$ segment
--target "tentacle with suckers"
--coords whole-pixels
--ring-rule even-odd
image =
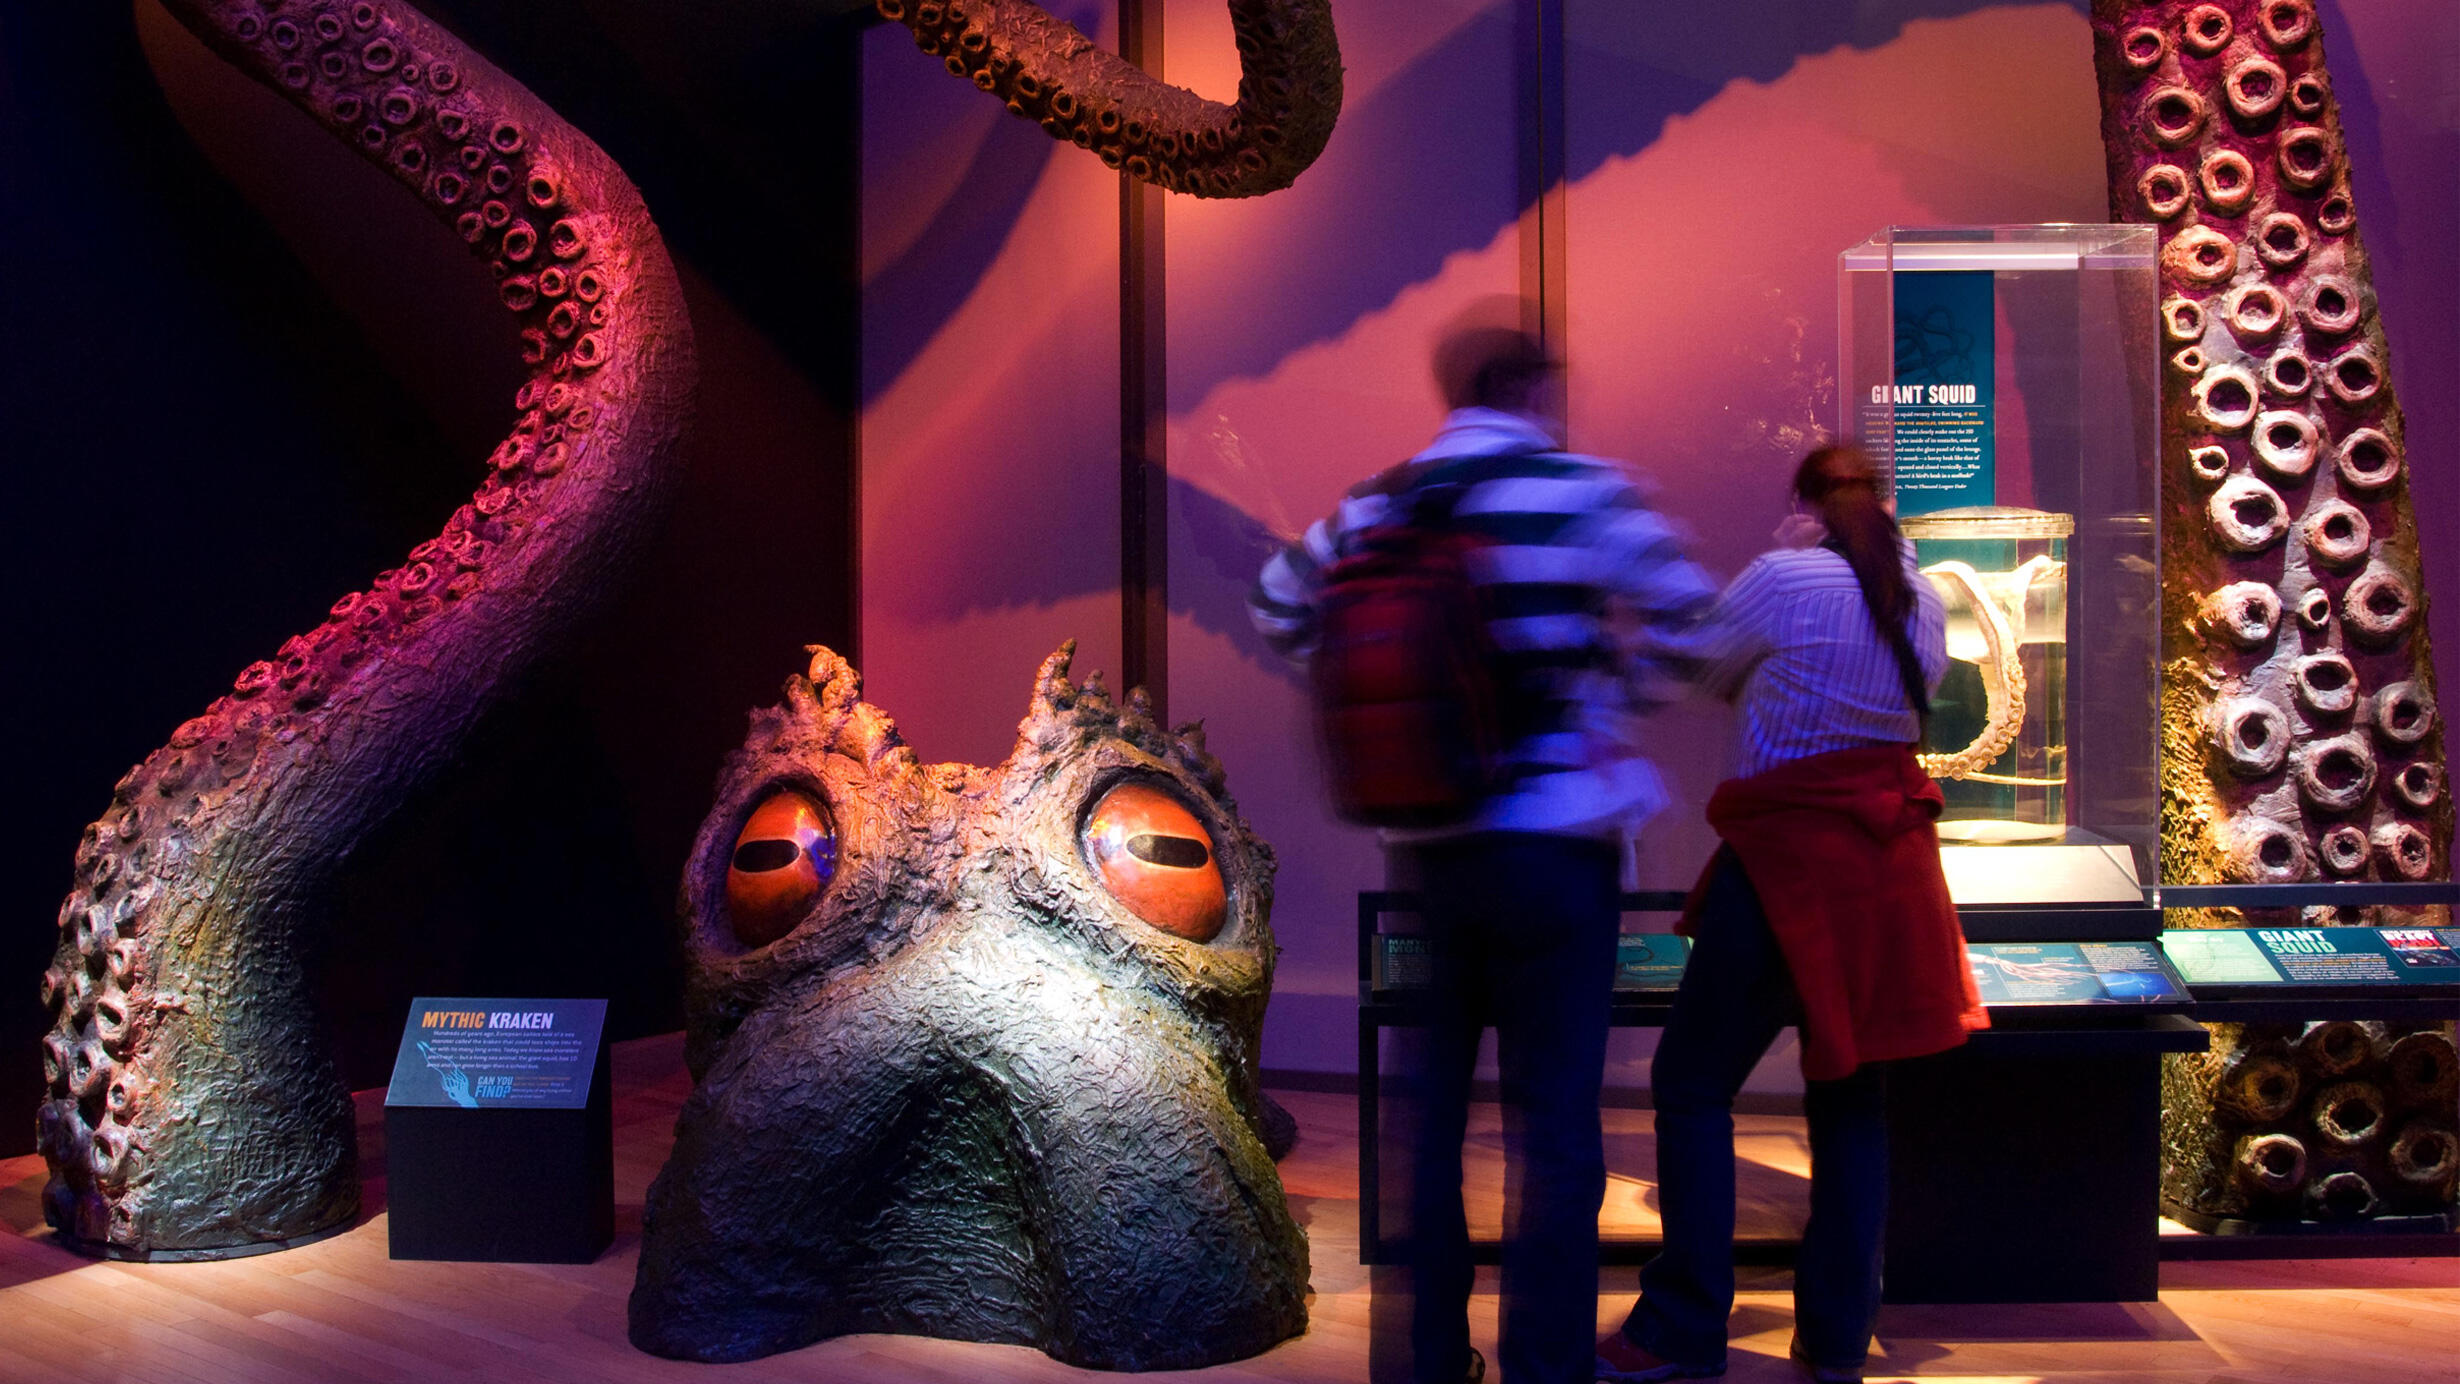
[[[966,77],[1057,138],[1071,141],[1142,181],[1199,197],[1251,197],[1286,187],[1317,158],[1329,139],[1343,100],[1341,61],[1328,0],[1230,0],[1231,21],[1242,72],[1237,103],[1224,106],[1149,75],[1028,0],[876,0],[880,13],[912,30],[922,51],[943,57],[950,73]]]
[[[166,0],[175,15],[224,57],[281,93],[408,188],[492,270],[527,366],[513,430],[491,454],[486,479],[439,533],[263,662],[122,779],[104,816],[84,831],[44,993],[52,1015],[38,1142],[50,1168],[44,1214],[69,1244],[117,1257],[209,1257],[260,1250],[345,1225],[358,1200],[352,1108],[312,1016],[299,954],[300,930],[351,849],[457,746],[481,709],[528,667],[641,550],[666,490],[694,381],[693,351],[678,281],[640,196],[610,159],[531,94],[401,0]]]

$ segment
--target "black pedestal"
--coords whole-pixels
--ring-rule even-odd
[[[1985,1032],[1952,1053],[1899,1064],[1890,1078],[1891,1188],[1884,1281],[1885,1301],[1896,1303],[2148,1301],[2158,1292],[2159,1064],[2164,1051],[2199,1050],[2208,1043],[2203,1029],[2176,1016],[2152,1016],[2114,1028]]]
[[[390,1258],[553,1263],[591,1263],[613,1239],[613,1209],[610,1077],[603,1045],[595,1065],[586,1105],[579,1108],[463,1108],[447,1106],[388,1106],[385,1110],[387,1199]]]

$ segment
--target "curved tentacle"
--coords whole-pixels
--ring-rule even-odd
[[[211,1257],[277,1246],[345,1224],[358,1202],[352,1108],[314,1025],[297,944],[320,891],[359,840],[452,750],[496,691],[527,668],[641,547],[658,510],[693,387],[693,354],[678,281],[639,195],[608,157],[520,86],[400,0],[169,0],[172,11],[221,55],[278,90],[409,188],[492,269],[529,366],[513,430],[490,456],[487,478],[437,535],[263,662],[120,781],[107,814],[84,832],[44,998],[53,1013],[38,1141],[50,1168],[45,1215],[70,1244],[117,1257]]]
[[[1193,196],[1223,198],[1256,196],[1288,186],[1319,156],[1331,133],[1342,102],[1342,68],[1328,0],[1231,0],[1230,11],[1242,72],[1237,104],[1227,106],[1166,83],[1093,44],[1082,32],[1027,0],[876,0],[881,14],[913,30],[919,46],[1053,135],[1091,150],[1135,178]]]
[[[1944,586],[1957,586],[1973,610],[1987,649],[1979,667],[1987,698],[1985,724],[1971,743],[1953,752],[1924,753],[1917,756],[1924,770],[1937,779],[1962,779],[1986,769],[2012,744],[2023,723],[2026,683],[2020,662],[2017,633],[1977,572],[1968,564],[1950,560],[1921,569],[1923,575]]]

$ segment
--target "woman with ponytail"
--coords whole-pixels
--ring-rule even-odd
[[[1811,1210],[1796,1271],[1794,1360],[1820,1384],[1861,1380],[1877,1306],[1886,1185],[1885,1063],[1952,1048],[1985,1022],[1940,864],[1934,824],[1943,799],[1914,756],[1931,692],[1946,669],[1943,608],[1901,537],[1868,457],[1851,445],[1831,445],[1808,455],[1793,478],[1796,512],[1777,529],[1778,548],[1754,561],[1720,598],[1704,685],[1738,703],[1739,767],[1711,798],[1707,814],[1722,843],[1691,892],[1682,926],[1695,944],[1652,1068],[1664,1251],[1641,1272],[1642,1295],[1623,1327],[1599,1343],[1596,1379],[1621,1384],[1724,1375],[1735,1212],[1732,1100],[1783,1027],[1799,1023],[1812,1161]]]

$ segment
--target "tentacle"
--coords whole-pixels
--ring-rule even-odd
[[[175,14],[226,58],[278,90],[407,186],[491,268],[531,369],[515,400],[520,415],[470,502],[368,590],[343,597],[322,625],[289,641],[121,780],[107,814],[84,833],[45,996],[53,1012],[40,1130],[47,1218],[71,1244],[121,1257],[208,1257],[276,1246],[346,1223],[357,1202],[352,1106],[316,1031],[297,949],[297,929],[350,850],[431,768],[447,759],[478,711],[596,597],[641,545],[658,507],[693,383],[692,346],[675,275],[638,194],[606,156],[521,87],[400,0],[169,0]]]
[[[1985,658],[1978,664],[1987,699],[1984,725],[1971,743],[1955,751],[1919,755],[1923,770],[1940,779],[1961,779],[1983,771],[2004,753],[2022,727],[2026,689],[2016,632],[1974,569],[1962,562],[1944,561],[1922,569],[1923,575],[1944,586],[1957,587],[1970,604],[1985,643]]]
[[[2347,802],[2282,791],[2277,772],[2313,746],[2346,736],[2345,711],[2314,706],[2299,675],[2306,655],[2332,652],[2346,668],[2355,709],[2393,685],[2432,682],[2420,549],[2424,534],[2407,482],[2410,466],[2433,463],[2430,447],[2409,452],[2353,185],[2352,151],[2343,134],[2316,0],[2093,0],[2092,17],[2112,220],[2158,226],[2163,319],[2175,369],[2164,378],[2159,465],[2163,601],[2162,862],[2169,883],[2229,879],[2244,840],[2302,841],[2301,859],[2332,860],[2347,877],[2404,878],[2410,865],[2447,872],[2453,831],[2449,801],[2376,792]],[[2269,706],[2283,737],[2260,774],[2238,755],[2199,752],[2218,714],[2245,723],[2248,703]],[[2254,588],[2299,618],[2235,626],[2222,641],[2200,639],[2202,611],[2237,603]],[[2438,764],[2449,746],[2422,731],[2416,742],[2376,740],[2387,786],[2412,763]],[[2369,859],[2343,831],[2409,843]]]
[[[1342,68],[1328,0],[1231,0],[1230,11],[1242,72],[1237,104],[1226,106],[1164,82],[1094,45],[1082,32],[1027,0],[876,0],[881,14],[913,30],[919,46],[1053,135],[1098,153],[1107,164],[1158,186],[1202,197],[1248,197],[1287,187],[1315,160],[1329,138],[1342,102]]]

